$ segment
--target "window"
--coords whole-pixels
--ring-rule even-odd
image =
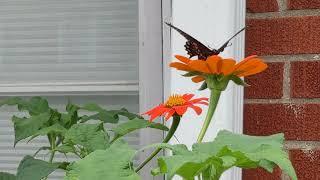
[[[161,2],[151,2],[140,0],[71,0],[67,1],[59,0],[5,0],[0,2],[0,94],[1,100],[10,96],[28,96],[39,95],[47,97],[52,106],[62,110],[69,97],[75,103],[96,102],[108,108],[117,108],[125,106],[130,110],[138,112],[158,103],[162,98],[162,81],[161,6]],[[5,107],[0,110],[0,169],[7,172],[14,173],[20,161],[24,155],[30,155],[46,143],[46,139],[37,138],[28,144],[21,142],[13,149],[13,141],[14,137],[12,124],[10,118],[15,111],[14,107]],[[131,144],[138,146],[149,141],[158,141],[163,135],[148,131],[132,134],[128,139]],[[55,173],[49,178],[53,180],[62,179],[63,173]],[[61,160],[67,157],[60,155],[57,160]],[[37,158],[43,158],[46,154],[42,153]],[[147,76],[152,72],[154,76]],[[153,82],[159,82],[155,86]],[[152,137],[148,133],[153,133]]]

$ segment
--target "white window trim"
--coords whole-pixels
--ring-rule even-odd
[[[162,31],[162,1],[156,0],[139,0],[139,97],[140,111],[143,112],[152,107],[159,104],[163,101],[163,73],[162,69],[163,65],[163,49],[162,40],[163,36]],[[155,143],[160,143],[163,139],[163,132],[148,129],[140,130],[140,145],[143,146]],[[144,179],[163,180],[162,176],[153,177],[150,173],[152,168],[156,167],[156,160],[154,159],[143,168],[140,172],[141,177]],[[141,162],[152,153],[152,148],[139,153],[139,158]]]
[[[171,8],[172,11],[185,11],[179,14],[172,13],[173,17],[164,8],[164,21],[171,21],[173,24],[187,26],[190,30],[195,32],[201,28],[206,28],[207,24],[210,19],[199,20],[201,25],[186,24],[186,22],[177,22],[174,20],[183,18],[188,19],[193,19],[195,18],[190,16],[197,16],[197,13],[204,14],[211,17],[215,9],[209,8],[207,10],[199,12],[195,9],[187,9],[183,6],[186,1],[190,4],[194,3],[194,7],[197,7],[197,4],[202,3],[210,7],[214,7],[214,4],[218,3],[225,4],[225,9],[218,9],[222,12],[221,16],[229,13],[233,16],[231,21],[229,22],[229,28],[235,32],[245,26],[246,5],[245,0],[219,0],[215,1],[209,0],[196,1],[192,0],[187,0],[185,1],[174,1]],[[164,30],[164,87],[165,91],[164,94],[167,98],[171,93],[180,92],[185,92],[183,89],[188,89],[185,91],[189,93],[191,89],[195,90],[198,85],[196,86],[189,82],[184,81],[181,83],[176,79],[181,79],[180,74],[177,74],[168,68],[168,65],[173,58],[174,54],[182,52],[183,46],[178,48],[179,52],[175,51],[178,49],[173,49],[174,52],[169,51],[177,44],[181,45],[181,42],[176,42],[175,37],[165,37],[171,35],[168,28]],[[229,129],[236,133],[242,133],[243,127],[243,88],[235,85],[228,87],[228,96],[223,97],[223,100],[230,103],[220,103],[220,107],[226,107],[230,110],[227,118],[232,120],[231,125],[229,125]],[[234,59],[241,60],[244,56],[244,33],[242,33],[232,41],[232,48],[229,48],[229,54],[233,54]],[[233,168],[222,180],[242,180],[242,171],[238,168]],[[185,122],[194,124],[190,125],[184,125],[186,126],[183,131],[177,132],[178,139],[180,134],[182,138],[186,133],[191,134],[198,131],[200,127],[196,127],[199,121],[195,123],[191,122]],[[188,138],[181,141],[189,145],[193,144],[195,139]],[[214,20],[217,27],[222,23],[227,23],[220,20],[217,16]],[[217,131],[209,128],[208,136],[212,137]],[[217,119],[224,118],[223,115],[216,114]],[[181,88],[173,87],[178,82]],[[169,44],[165,42],[169,40],[174,41]],[[218,35],[222,35],[223,32],[218,31]],[[198,119],[191,119],[187,121],[195,121]],[[172,143],[177,143],[174,139]],[[202,92],[198,94],[206,94]],[[178,16],[184,16],[182,17],[176,17]]]

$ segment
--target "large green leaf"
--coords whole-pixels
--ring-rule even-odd
[[[36,134],[45,124],[50,118],[50,114],[48,113],[43,113],[41,114],[32,116],[29,118],[21,118],[14,116],[13,115],[12,120],[14,124],[15,136],[15,140],[14,144],[16,145],[17,142],[23,139],[27,138]]]
[[[76,145],[80,145],[88,149],[89,152],[91,152],[98,149],[105,149],[108,147],[109,141],[109,137],[105,131],[104,132],[103,124],[74,124],[65,134],[65,136],[64,143],[69,144]]]
[[[33,97],[28,101],[18,97],[12,97],[14,98],[10,98],[0,103],[0,106],[5,105],[17,105],[19,110],[22,111],[26,110],[27,111],[28,111],[30,115],[37,115],[43,113],[48,112],[50,108],[49,107],[47,100],[40,97]]]
[[[97,150],[87,156],[83,159],[77,161],[69,166],[68,170],[66,174],[65,180],[91,180],[89,179],[96,180],[139,180],[141,179],[135,171],[133,170],[132,163],[133,158],[136,151],[130,148],[127,144],[122,141],[116,141],[111,147],[105,150]]]
[[[115,133],[115,135],[114,140],[119,138],[133,131],[144,128],[151,128],[167,131],[169,130],[165,125],[158,123],[149,122],[149,121],[142,119],[136,118],[134,119],[120,124],[111,130]]]
[[[234,134],[227,131],[220,131],[213,142],[194,144],[192,151],[186,150],[181,150],[181,146],[170,146],[161,144],[158,146],[169,148],[174,150],[174,155],[170,157],[162,157],[158,159],[159,169],[152,172],[157,173],[168,173],[169,179],[175,175],[178,175],[186,179],[191,179],[197,175],[202,174],[204,180],[214,180],[219,178],[223,172],[232,167],[253,168],[262,167],[271,172],[276,165],[277,165],[294,180],[298,179],[287,154],[283,149],[283,143],[284,139],[283,134],[279,134],[271,136],[261,137],[242,135]]]
[[[4,172],[0,172],[0,180],[16,180],[17,179],[15,175]]]
[[[45,177],[46,177],[58,168],[61,164],[62,163],[48,163],[48,162],[37,159],[32,158],[34,157],[29,156],[25,156],[23,160],[20,163],[17,172],[17,180],[40,180]]]

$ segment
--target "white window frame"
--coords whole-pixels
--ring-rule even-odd
[[[238,30],[245,26],[245,17],[246,9],[245,0],[203,0],[199,1],[189,0],[173,1],[171,5],[172,15],[164,8],[164,17],[165,21],[169,21],[191,34],[200,36],[200,40],[204,40],[212,44],[219,45]],[[164,80],[164,94],[166,98],[173,93],[194,93],[200,96],[204,96],[209,97],[209,91],[199,92],[194,91],[200,86],[193,83],[185,78],[181,77],[181,73],[167,67],[172,60],[174,54],[186,54],[183,46],[185,39],[179,34],[166,28],[164,31]],[[212,140],[216,134],[218,129],[226,128],[236,133],[242,133],[243,127],[243,88],[231,84],[224,93],[219,104],[218,110],[215,116],[213,126],[209,127],[205,140]],[[180,142],[191,146],[196,140],[195,134],[199,133],[205,114],[198,118],[194,118],[194,114],[186,114],[187,122],[182,121],[176,134]],[[244,56],[244,33],[242,33],[232,41],[232,47],[228,47],[221,56],[233,57],[240,61]],[[238,168],[233,168],[220,179],[225,180],[242,180],[242,171]],[[171,45],[165,42],[171,40]],[[172,139],[172,143],[178,143],[178,142]],[[222,18],[225,16],[230,16],[227,18]],[[215,34],[213,39],[211,34]],[[218,120],[218,124],[214,123]],[[221,43],[215,44],[217,42]]]
[[[139,0],[139,95],[140,111],[143,112],[157,105],[163,101],[163,69],[162,71],[163,63],[163,50],[162,15],[162,0]],[[154,143],[162,142],[164,134],[161,132],[148,129],[145,129],[140,131],[140,145],[143,146]],[[156,160],[154,159],[144,167],[140,172],[141,177],[144,179],[163,180],[161,176],[154,177],[150,174],[150,170],[156,166]],[[142,161],[153,151],[150,149],[140,153],[139,159]]]

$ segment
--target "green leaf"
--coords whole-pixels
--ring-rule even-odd
[[[231,77],[230,75],[230,80],[232,80],[235,84],[240,85],[246,87],[250,86],[244,81],[244,80],[237,76],[233,75]]]
[[[109,143],[109,138],[106,132],[104,131],[103,124],[75,124],[66,132],[64,142],[66,144],[76,145],[80,145],[88,149],[89,152],[96,151],[94,150],[101,149],[105,149],[108,147]]]
[[[111,130],[115,133],[115,135],[114,140],[119,138],[129,133],[139,129],[146,128],[151,128],[167,131],[169,130],[165,125],[158,123],[149,122],[149,121],[142,119],[135,118],[135,119],[120,124]]]
[[[14,145],[21,140],[29,137],[36,134],[45,124],[50,118],[50,114],[48,113],[44,113],[42,114],[36,115],[29,118],[21,118],[14,116],[13,115],[12,120],[14,124],[15,136],[15,140]]]
[[[175,150],[174,156],[168,157],[163,157],[158,159],[158,163],[161,173],[168,173],[169,178],[175,175],[178,175],[186,179],[190,179],[202,173],[206,180],[207,179],[219,179],[219,178],[223,172],[234,166],[242,168],[253,168],[262,167],[269,171],[270,171],[277,165],[294,180],[298,179],[286,152],[283,149],[283,143],[284,139],[283,134],[278,134],[271,136],[262,137],[242,135],[234,134],[227,131],[220,131],[213,142],[193,144],[192,151],[177,151],[176,149],[181,148],[178,146],[172,146],[169,148]]]
[[[5,172],[0,172],[0,180],[16,180],[17,179],[16,176]]]
[[[47,100],[40,97],[33,97],[28,101],[21,99],[23,98],[16,97],[12,97],[14,98],[10,98],[0,103],[0,106],[5,105],[17,105],[19,110],[22,111],[28,111],[30,115],[38,115],[42,113],[48,112],[50,108],[49,107],[48,102]]]
[[[141,179],[137,173],[133,169],[132,165],[132,161],[136,151],[132,149],[126,144],[122,141],[117,141],[109,148],[105,150],[97,150],[87,156],[83,159],[77,161],[69,166],[68,170],[66,174],[65,180],[104,180],[102,179],[111,180],[139,180]]]
[[[20,163],[17,172],[17,180],[40,180],[45,177],[46,177],[58,168],[61,164],[62,163],[48,163],[48,162],[37,159],[32,158],[34,157],[29,156],[25,156],[23,160]]]
[[[39,136],[45,136],[49,134],[61,135],[62,135],[63,137],[66,132],[68,130],[64,128],[64,127],[59,124],[54,124],[54,125],[47,127],[43,128],[39,130],[33,135],[29,141],[30,141],[36,137]]]
[[[81,117],[81,121],[84,122],[88,121],[89,120],[99,120],[105,123],[114,123],[112,124],[118,123],[119,119],[120,118],[113,113],[104,109],[98,105],[96,104],[90,103],[92,104],[87,104],[82,107],[81,108],[81,109],[94,112],[98,112],[99,113],[90,116],[86,116],[86,115]]]

